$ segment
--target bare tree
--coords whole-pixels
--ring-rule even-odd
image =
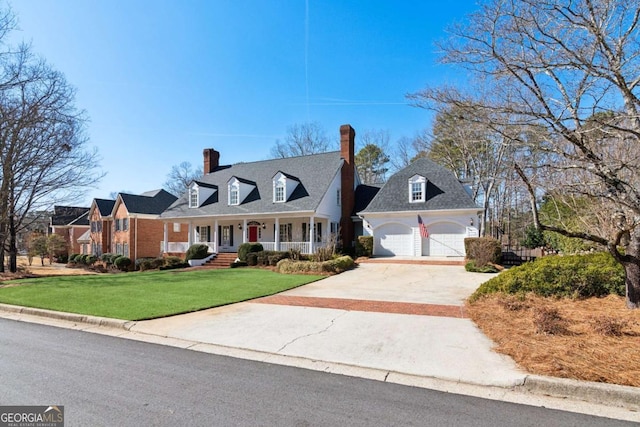
[[[61,73],[53,69],[41,59],[32,54],[29,47],[23,45],[16,49],[7,48],[0,56],[0,94],[0,241],[9,254],[9,269],[14,273],[17,269],[17,255],[16,236],[25,225],[25,220],[29,212],[50,207],[54,202],[78,200],[84,194],[82,189],[94,184],[101,176],[97,168],[97,151],[86,149],[87,139],[84,132],[86,119],[84,113],[74,107],[75,92]],[[4,251],[0,256],[4,261]]]
[[[273,158],[283,158],[308,155],[326,152],[336,148],[336,144],[331,142],[327,136],[326,132],[318,122],[309,122],[311,123],[295,124],[289,127],[284,142],[277,140],[275,144],[271,149],[271,154]]]
[[[505,128],[505,117],[522,125],[544,126],[549,136],[536,147],[546,154],[546,163],[531,165],[521,159],[516,169],[531,194],[534,221],[541,229],[588,240],[604,246],[625,267],[627,307],[640,308],[640,114],[640,9],[637,3],[624,0],[492,0],[469,17],[468,21],[451,29],[452,37],[442,44],[444,62],[461,65],[486,88],[491,95],[479,97],[444,88],[427,89],[415,95],[416,100],[427,105],[436,99],[471,106],[492,119],[487,124],[498,130]],[[541,191],[587,200],[598,214],[593,216],[594,227],[581,232],[543,223],[538,216],[535,200]]]
[[[203,175],[203,171],[202,167],[194,168],[191,163],[186,161],[176,165],[172,166],[171,170],[167,176],[167,179],[164,184],[164,188],[170,193],[176,196],[179,196],[185,192],[192,181],[202,177]]]

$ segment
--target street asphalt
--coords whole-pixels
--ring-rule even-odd
[[[533,376],[520,369],[510,358],[493,351],[493,344],[464,314],[464,301],[478,286],[493,275],[466,272],[462,266],[372,263],[362,263],[356,269],[270,297],[192,313],[147,321],[129,322],[0,305],[0,316],[19,320],[45,322],[49,324],[219,354],[410,385],[521,403],[525,403],[636,421],[640,421],[640,390],[636,388]],[[566,397],[579,406],[570,409]]]

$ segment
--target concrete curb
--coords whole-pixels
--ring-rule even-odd
[[[518,391],[535,395],[578,400],[590,403],[627,409],[631,411],[640,411],[640,388],[634,387],[534,375],[526,375],[522,384],[484,385],[475,383],[455,382],[450,379],[433,377],[421,377],[404,373],[316,360],[246,349],[229,347],[212,344],[191,342],[193,343],[183,348],[242,358],[292,366],[290,358],[301,362],[293,366],[334,373],[421,387],[447,390],[447,384],[456,384],[465,386]],[[8,313],[29,315],[122,330],[151,337],[165,338],[160,336],[132,330],[138,322],[92,316],[4,304],[0,304],[0,311]]]
[[[570,397],[588,402],[624,408],[636,411],[640,411],[640,388],[636,387],[594,382],[582,381],[570,379],[540,376],[536,375],[528,375],[525,379],[524,383],[521,387],[529,393],[546,395],[563,398]]]
[[[4,304],[0,304],[0,310],[11,313],[31,315],[86,324],[128,330],[135,325],[136,322],[109,318],[61,312],[50,310]]]

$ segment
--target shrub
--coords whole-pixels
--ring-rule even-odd
[[[185,255],[185,260],[187,261],[192,259],[197,260],[206,258],[209,254],[209,247],[204,244],[192,244],[188,249]]]
[[[568,332],[566,320],[562,318],[558,310],[554,308],[542,307],[534,308],[533,319],[535,329],[538,334],[558,335],[567,334]]]
[[[163,266],[172,266],[184,264],[184,262],[180,257],[174,256],[168,256],[163,259]]]
[[[74,259],[73,257],[73,262],[77,263],[78,264],[83,264],[84,256],[84,254],[75,254]]]
[[[238,251],[238,257],[241,261],[246,262],[247,254],[250,253],[254,253],[263,251],[264,249],[261,243],[244,243],[239,246]]]
[[[148,270],[157,269],[164,265],[164,259],[160,258],[152,258],[140,258],[136,259],[135,264],[135,269],[137,270],[144,271]]]
[[[69,259],[69,258],[68,254],[64,253],[60,254],[55,257],[55,262],[62,263],[67,263]]]
[[[127,271],[131,265],[132,263],[131,259],[125,256],[119,256],[114,260],[114,264],[119,270],[123,271]]]
[[[277,263],[277,268],[278,272],[286,274],[316,274],[339,273],[351,268],[356,264],[350,256],[342,256],[335,259],[323,262],[301,261],[295,261],[288,259],[283,259]]]
[[[100,260],[107,266],[109,266],[113,264],[113,261],[116,256],[117,258],[117,255],[110,253],[105,253],[100,256]]]
[[[499,272],[497,268],[493,265],[489,264],[487,264],[483,266],[477,266],[475,261],[470,261],[465,264],[465,270],[469,272],[488,273],[497,273]]]
[[[474,261],[477,267],[483,267],[489,264],[499,264],[501,257],[501,246],[499,240],[489,237],[481,237],[477,238],[465,238],[464,241],[466,257],[469,261]]]
[[[373,252],[373,236],[358,236],[356,243],[356,256],[371,257]]]
[[[618,337],[623,335],[623,329],[627,327],[629,323],[626,319],[620,319],[604,315],[599,316],[590,318],[590,322],[595,331],[599,334],[606,336],[611,336]]]
[[[70,263],[76,263],[75,258],[80,254],[74,253],[70,255],[69,254],[68,261]]]
[[[90,266],[94,265],[97,261],[98,260],[97,256],[93,255],[85,255],[84,259],[84,263],[89,266]]]
[[[471,302],[477,300],[481,295],[499,292],[510,294],[516,294],[532,292],[538,295],[547,297],[551,296],[577,298],[600,297],[612,294],[625,296],[625,275],[622,267],[609,253],[595,253],[597,254],[561,256],[547,256],[508,270],[482,284],[470,298]]]
[[[248,253],[246,259],[247,264],[250,266],[256,266],[258,261],[258,254],[256,253]]]

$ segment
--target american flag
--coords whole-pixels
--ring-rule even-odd
[[[429,235],[426,225],[424,224],[422,219],[420,215],[417,216],[418,220],[418,223],[421,237],[426,239],[427,237],[428,239]]]

